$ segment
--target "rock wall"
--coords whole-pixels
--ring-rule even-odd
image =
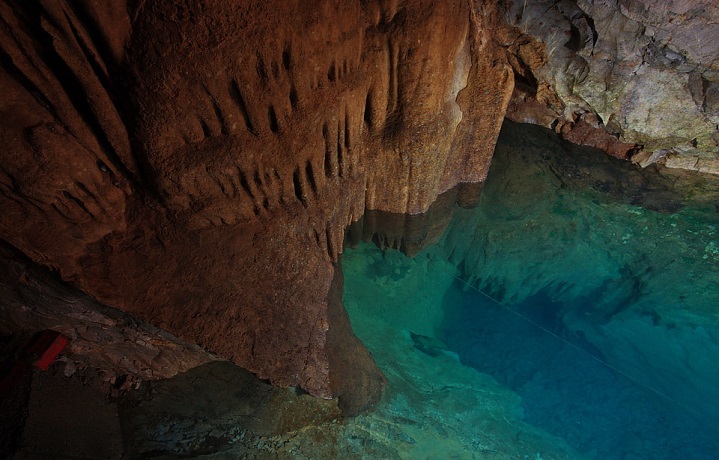
[[[719,119],[719,25],[719,7],[713,1],[601,0],[535,0],[507,2],[505,21],[516,27],[503,38],[509,50],[514,56],[513,65],[521,81],[508,114],[514,121],[535,123],[554,129],[570,141],[600,148],[622,158],[635,157],[633,161],[646,165],[660,161],[671,167],[719,174]]]
[[[63,278],[95,297],[227,358],[278,385],[298,385],[316,396],[351,395],[343,408],[350,413],[377,400],[384,380],[363,346],[346,347],[363,365],[338,366],[327,343],[355,343],[340,304],[328,315],[328,298],[346,227],[370,209],[403,214],[424,212],[439,194],[461,182],[482,182],[513,86],[513,74],[492,33],[501,21],[493,1],[401,1],[307,2],[153,1],[99,3],[91,0],[9,1],[0,4],[0,113],[0,139],[5,147],[0,156],[0,236],[33,259],[58,271]]]
[[[29,261],[23,255],[4,244],[0,244],[0,334],[6,354],[3,358],[18,358],[12,354],[18,352],[5,340],[15,340],[21,350],[24,342],[30,342],[33,335],[48,329],[62,333],[70,340],[60,359],[65,363],[64,373],[68,376],[79,370],[88,368],[100,372],[108,387],[113,384],[113,390],[125,390],[139,385],[141,381],[169,378],[203,364],[220,360],[194,344],[186,342],[118,310],[99,304],[88,296],[68,286],[45,269]]]
[[[58,271],[62,277],[102,302],[115,306],[229,359],[277,385],[298,385],[317,396],[353,395],[350,413],[378,397],[384,380],[361,346],[347,346],[363,366],[341,366],[327,343],[356,343],[340,305],[328,314],[329,297],[347,227],[372,210],[353,235],[412,252],[437,239],[449,217],[439,211],[418,219],[402,217],[426,212],[437,196],[458,184],[483,182],[506,107],[510,118],[549,126],[573,142],[588,144],[646,165],[660,160],[669,165],[716,173],[717,165],[717,9],[711,2],[595,1],[384,0],[299,2],[181,1],[7,0],[0,5],[0,142],[0,236],[33,259]],[[445,199],[471,203],[471,187]]]

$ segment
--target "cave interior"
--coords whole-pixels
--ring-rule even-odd
[[[246,2],[231,0],[1,0],[0,15],[0,458],[225,458],[552,459],[715,459],[719,444],[719,7],[716,1],[590,0],[399,0]]]

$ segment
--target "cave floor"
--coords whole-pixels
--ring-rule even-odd
[[[208,363],[170,379],[143,383],[129,391],[118,391],[121,382],[106,381],[94,368],[79,369],[67,377],[65,362],[56,362],[46,373],[36,369],[15,389],[25,396],[7,395],[3,400],[24,401],[24,407],[16,407],[14,423],[19,434],[15,453],[4,452],[15,459],[61,458],[255,458],[259,459],[408,458],[523,458],[564,459],[577,458],[563,442],[523,422],[519,398],[491,378],[459,363],[455,354],[442,349],[433,352],[431,343],[424,348],[407,332],[371,318],[361,326],[374,329],[372,344],[382,344],[374,353],[388,380],[388,388],[382,401],[374,411],[349,420],[340,420],[335,402],[314,398],[293,389],[279,389],[263,383],[242,369],[223,361]]]

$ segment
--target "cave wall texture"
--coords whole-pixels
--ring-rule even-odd
[[[711,0],[537,0],[509,2],[504,19],[544,45],[544,59],[538,62],[533,51],[534,42],[516,42],[511,45],[518,48],[515,64],[521,83],[509,110],[509,118],[515,121],[535,123],[554,128],[572,142],[594,146],[621,158],[636,156],[633,160],[644,166],[659,161],[671,167],[719,174],[717,125],[719,121],[719,5]]]
[[[34,260],[58,271],[62,278],[102,302],[132,314],[234,362],[279,386],[298,386],[319,397],[339,396],[344,413],[354,413],[379,399],[384,380],[368,352],[354,336],[341,303],[342,280],[337,263],[348,227],[370,210],[396,217],[386,226],[372,216],[356,234],[413,252],[438,236],[449,218],[443,213],[419,223],[396,216],[424,213],[439,194],[464,183],[451,199],[468,205],[486,174],[504,115],[549,126],[573,141],[598,146],[620,157],[710,171],[715,163],[717,42],[711,20],[719,15],[710,2],[614,2],[562,1],[498,2],[487,0],[418,1],[408,0],[283,2],[199,1],[4,0],[0,5],[0,142],[0,236]],[[685,110],[656,112],[682,103]],[[658,84],[677,91],[656,92]]]
[[[384,380],[368,353],[353,336],[345,313],[328,314],[329,294],[346,227],[369,208],[398,213],[425,212],[437,195],[461,182],[483,181],[512,87],[512,73],[489,34],[496,10],[478,14],[478,6],[464,1],[419,3],[377,2],[257,2],[250,5],[222,0],[176,2],[11,1],[2,3],[3,158],[0,230],[7,241],[99,300],[133,314],[231,360],[278,385],[297,385],[318,396],[362,394],[348,411],[378,398]],[[334,345],[352,354],[353,366],[329,350]]]

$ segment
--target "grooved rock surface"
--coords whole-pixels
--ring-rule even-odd
[[[101,301],[124,310],[229,359],[277,385],[297,385],[320,397],[353,393],[343,407],[350,413],[376,401],[384,380],[368,354],[357,367],[333,365],[331,345],[356,342],[340,304],[328,315],[328,298],[346,227],[370,209],[402,214],[424,212],[438,195],[461,182],[483,182],[513,84],[513,74],[491,32],[501,23],[496,3],[485,0],[421,1],[285,2],[196,1],[102,2],[90,0],[9,0],[0,4],[0,139],[5,147],[0,154],[0,236],[38,262],[57,269],[63,278]],[[361,357],[367,352],[358,344],[343,350]],[[363,389],[350,389],[360,374]]]
[[[712,1],[615,0],[611,1],[579,0],[510,1],[504,17],[518,35],[505,37],[504,42],[516,57],[512,64],[524,85],[519,85],[508,114],[513,121],[536,123],[559,131],[570,141],[598,147],[620,158],[631,157],[642,149],[646,152],[633,160],[645,166],[659,160],[672,167],[719,174],[719,108],[717,96],[719,91],[719,7]]]

